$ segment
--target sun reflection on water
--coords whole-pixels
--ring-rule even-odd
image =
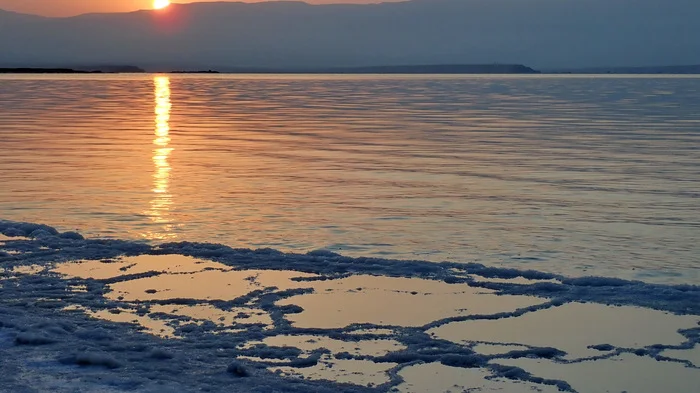
[[[173,221],[169,213],[174,200],[169,189],[170,184],[171,168],[168,160],[173,150],[169,145],[171,140],[170,136],[170,120],[171,100],[170,81],[168,76],[155,76],[154,81],[155,109],[155,138],[153,142],[154,146],[152,159],[154,164],[153,183],[153,196],[150,202],[150,209],[147,213],[151,220],[160,226],[159,230],[146,232],[143,237],[153,240],[161,240],[175,238],[177,234],[173,233]]]

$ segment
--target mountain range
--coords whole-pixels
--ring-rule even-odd
[[[443,64],[526,64],[538,69],[631,66],[657,66],[700,63],[700,0],[414,0],[398,3],[339,5],[311,5],[301,2],[234,3],[226,2],[175,4],[163,10],[145,10],[128,13],[88,14],[65,18],[51,18],[0,11],[0,67],[60,67],[82,64],[135,64],[148,69],[234,69],[244,67],[289,68]]]

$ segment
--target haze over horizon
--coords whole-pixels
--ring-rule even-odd
[[[148,9],[152,9],[152,0],[93,0],[89,1],[81,0],[0,0],[0,9],[21,13],[52,17],[63,17],[74,16],[87,13],[107,13],[128,12]],[[305,0],[304,2],[311,4],[369,4],[374,3],[406,1],[404,0]],[[178,0],[170,2],[183,4],[201,2],[239,2],[250,3],[276,1],[276,0]]]
[[[67,18],[49,18],[0,12],[0,66],[61,66],[107,64],[131,64],[153,70],[182,69],[231,69],[239,67],[258,67],[275,69],[434,64],[523,64],[538,69],[628,66],[655,66],[700,64],[700,26],[695,19],[700,13],[700,2],[692,0],[414,0],[374,5],[311,5],[300,2],[237,3],[233,2],[178,4],[163,10],[131,13],[90,14]]]

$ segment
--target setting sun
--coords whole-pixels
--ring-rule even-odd
[[[170,5],[170,1],[168,0],[154,0],[153,3],[153,8],[156,9],[162,9],[167,7]]]

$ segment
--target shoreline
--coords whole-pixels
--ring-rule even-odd
[[[64,392],[82,388],[140,391],[219,391],[226,389],[296,392],[430,392],[436,386],[516,392],[585,392],[589,391],[680,392],[700,383],[700,361],[695,359],[700,337],[700,285],[659,285],[602,277],[571,278],[530,270],[495,268],[482,265],[344,257],[326,250],[290,255],[269,249],[245,250],[218,244],[182,242],[153,246],[133,241],[88,239],[75,232],[60,232],[46,225],[0,220],[0,346],[8,355],[0,367],[0,386],[15,392],[19,387]],[[655,376],[653,381],[639,382],[639,374]],[[658,377],[670,372],[677,378]]]
[[[87,71],[68,68],[41,68],[21,67],[19,68],[0,68],[0,74],[100,74],[104,72],[98,70],[94,71]]]
[[[230,72],[209,70],[205,71],[142,71],[135,72],[105,71],[98,70],[92,71],[87,71],[71,69],[44,69],[32,68],[4,69],[0,68],[0,75],[91,75],[140,74],[191,75],[351,75],[410,76],[432,76],[436,75],[451,76],[476,76],[483,75],[506,76],[544,76],[567,77],[587,76],[596,77],[627,77],[631,76],[648,77],[662,77],[666,76],[693,77],[700,76],[700,72],[687,73],[661,72],[640,73],[620,72],[607,73],[595,72],[554,72],[520,73],[496,73],[458,72],[454,73],[446,72],[354,72],[330,71],[268,71],[262,70],[234,71]]]

